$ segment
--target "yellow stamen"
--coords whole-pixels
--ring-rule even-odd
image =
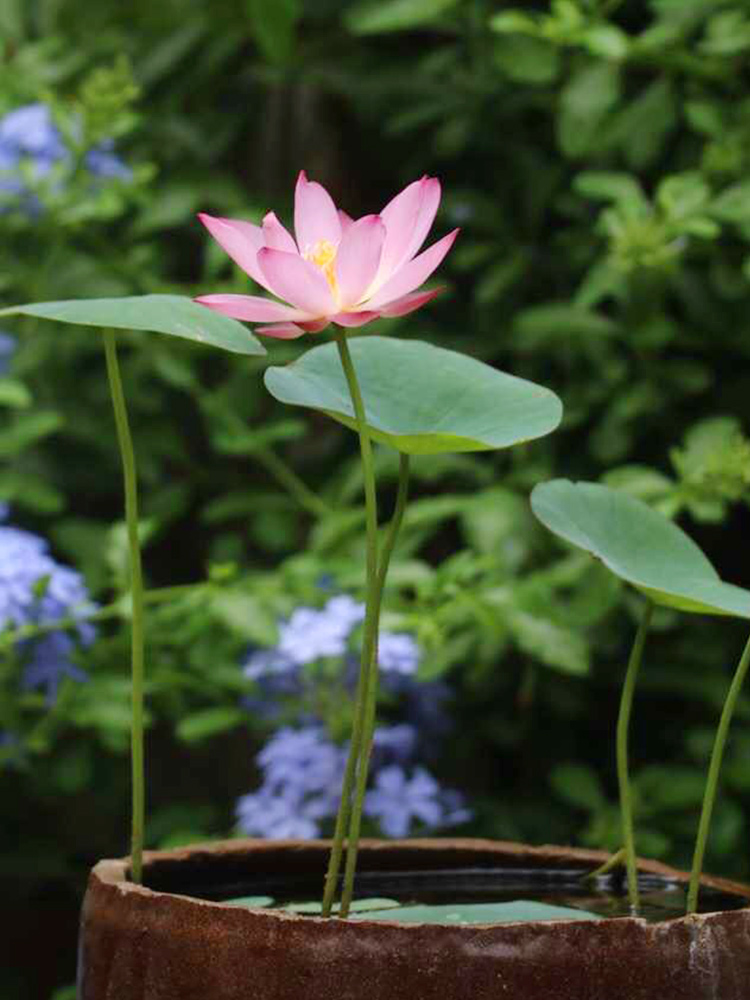
[[[303,256],[307,260],[313,263],[321,269],[334,295],[337,296],[337,286],[335,270],[335,262],[337,251],[337,247],[327,240],[320,240],[311,247],[307,249]]]

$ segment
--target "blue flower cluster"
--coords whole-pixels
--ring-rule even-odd
[[[0,209],[9,203],[21,204],[24,210],[38,210],[38,204],[29,191],[27,180],[29,175],[34,182],[44,178],[58,165],[72,165],[73,157],[52,117],[49,107],[41,103],[34,103],[11,111],[0,120]],[[84,157],[84,166],[93,178],[131,180],[133,171],[113,153],[113,142],[107,141],[88,151]]]
[[[95,637],[95,628],[85,620],[94,608],[85,585],[79,573],[55,561],[49,553],[47,542],[38,536],[12,526],[0,524],[0,628],[18,628],[26,625],[53,622],[72,615],[78,623],[72,632],[57,630],[19,644],[24,663],[21,685],[27,690],[42,689],[50,706],[56,700],[60,682],[66,677],[79,681],[87,680],[87,675],[71,661],[77,644],[88,645]],[[7,508],[0,513],[0,519],[7,515]]]
[[[351,691],[358,673],[352,639],[364,617],[364,607],[346,595],[332,597],[322,609],[300,608],[281,624],[276,648],[253,651],[244,665],[245,676],[256,684],[257,696],[246,701],[247,706],[267,719],[278,717],[289,704],[297,707],[295,723],[278,729],[255,758],[264,780],[259,790],[241,797],[235,809],[240,830],[248,835],[272,838],[312,838],[320,835],[322,824],[336,816],[348,749],[338,745],[329,737],[324,723],[312,710],[332,675],[320,666],[333,665],[335,678]],[[448,718],[443,706],[449,690],[442,682],[421,682],[417,677],[420,655],[418,645],[410,634],[381,632],[378,657],[384,690],[399,697],[408,721],[376,729],[371,764],[371,786],[365,798],[365,812],[386,836],[406,837],[417,824],[423,831],[458,824],[471,818],[459,792],[443,788],[418,761],[422,747],[447,728]]]
[[[0,377],[4,375],[8,372],[13,355],[16,349],[16,341],[14,337],[4,332],[0,331]]]

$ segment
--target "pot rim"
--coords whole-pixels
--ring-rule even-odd
[[[583,871],[599,866],[611,856],[607,851],[551,845],[532,846],[520,843],[476,838],[426,838],[383,840],[365,838],[360,843],[358,871],[395,870],[381,864],[394,857],[400,862],[433,857],[438,863],[436,868],[462,867],[454,862],[459,856],[467,868],[469,863],[493,861],[498,868],[504,860],[506,867],[543,866],[558,868],[580,867]],[[266,857],[270,862],[293,853],[298,859],[324,863],[331,846],[331,840],[277,840],[237,838],[197,843],[178,848],[143,852],[144,872],[160,865],[174,869],[184,862],[209,862],[213,859],[240,858],[250,853]],[[130,894],[153,900],[177,898],[199,907],[213,907],[277,920],[329,925],[337,919],[264,908],[240,907],[228,902],[208,900],[178,892],[154,889],[128,881],[130,858],[126,856],[118,859],[103,859],[93,867],[90,878],[115,890],[124,897]],[[748,905],[737,909],[690,914],[659,921],[658,926],[692,924],[727,913],[741,914],[750,912],[750,886],[719,877],[703,875],[700,885],[748,900]],[[461,933],[523,925],[530,926],[565,924],[591,924],[590,920],[562,920],[497,922],[451,925],[454,931]],[[690,880],[690,874],[657,861],[638,858],[638,873],[657,875],[684,884]],[[357,917],[356,921],[338,920],[338,925],[369,927],[373,925],[395,927],[408,932],[431,926],[445,926],[428,922],[403,923],[382,918]],[[648,925],[644,917],[603,917],[593,923],[600,927],[605,924]],[[374,869],[367,864],[376,861]]]

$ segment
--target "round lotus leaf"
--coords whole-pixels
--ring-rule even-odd
[[[502,372],[468,356],[422,342],[370,336],[350,340],[350,351],[364,402],[368,427],[372,438],[409,454],[473,451],[504,448],[546,435],[557,427],[562,415],[562,404],[551,390]],[[355,427],[353,407],[335,342],[313,348],[288,366],[268,368],[264,379],[269,392],[280,402],[321,411],[351,428]]]
[[[266,350],[243,324],[206,308],[183,296],[154,294],[130,297],[71,300],[28,304],[0,310],[0,316],[26,315],[70,324],[108,328],[150,331],[168,334],[245,355],[266,355]]]
[[[643,502],[624,493],[599,484],[555,480],[535,487],[531,496],[532,509],[541,522],[554,533],[595,556],[616,575],[641,591],[657,604],[683,611],[750,618],[750,592],[722,581],[713,566],[696,543],[675,524]]]

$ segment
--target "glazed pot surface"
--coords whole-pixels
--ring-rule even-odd
[[[650,923],[630,917],[594,921],[576,920],[487,925],[400,924],[386,919],[349,921],[304,917],[276,910],[253,910],[182,894],[212,883],[247,883],[269,873],[319,875],[322,884],[329,846],[327,842],[236,840],[146,855],[145,881],[162,892],[127,882],[127,860],[100,862],[92,872],[82,914],[79,954],[79,1000],[307,1000],[487,1000],[750,1000],[750,907]],[[363,841],[360,851],[360,871],[430,871],[472,868],[541,868],[591,870],[607,858],[600,852],[475,840]],[[741,900],[750,895],[750,888],[708,877],[703,883]],[[687,875],[654,862],[640,862],[640,871],[686,882]]]

